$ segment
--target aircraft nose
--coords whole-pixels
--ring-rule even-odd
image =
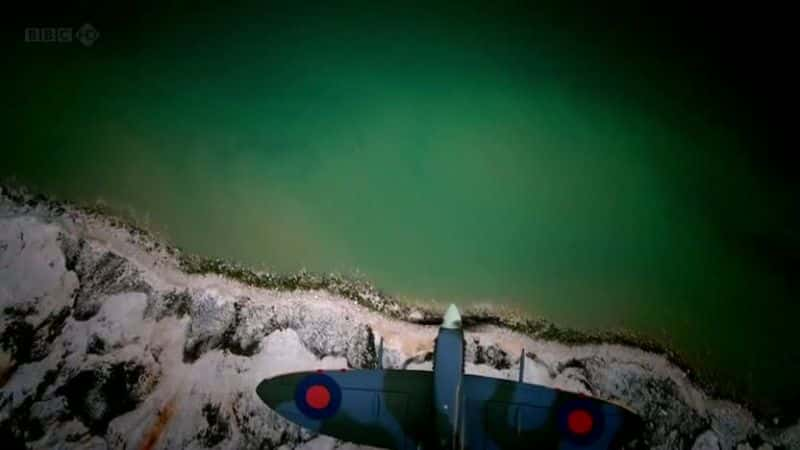
[[[444,316],[443,321],[441,327],[449,329],[456,329],[461,328],[462,323],[460,314],[457,307],[453,304],[450,304]]]

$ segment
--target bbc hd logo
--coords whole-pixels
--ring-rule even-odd
[[[90,47],[99,39],[100,33],[90,24],[86,23],[77,29],[62,27],[33,27],[25,29],[25,42],[32,43],[70,43],[76,40],[86,47]]]

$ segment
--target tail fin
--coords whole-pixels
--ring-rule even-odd
[[[520,365],[518,379],[519,383],[523,382],[524,375],[525,359],[525,352],[524,347],[521,352],[520,361]]]

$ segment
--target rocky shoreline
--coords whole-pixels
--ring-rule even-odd
[[[441,311],[398,303],[365,282],[332,275],[259,273],[237,265],[186,254],[160,241],[149,233],[110,215],[5,187],[0,192],[0,437],[11,448],[105,449],[228,448],[332,449],[356,446],[309,433],[274,415],[255,395],[255,385],[265,377],[298,370],[375,367],[377,341],[385,339],[384,367],[430,369],[431,348]],[[523,319],[495,310],[476,308],[465,311],[468,362],[466,372],[515,379],[521,350],[525,348],[525,381],[598,396],[630,407],[645,419],[645,432],[634,445],[639,448],[800,448],[800,422],[784,425],[759,418],[743,405],[725,399],[691,374],[677,355],[654,343],[625,333],[582,333],[561,329],[543,320]]]

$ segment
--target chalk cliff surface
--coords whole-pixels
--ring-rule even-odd
[[[301,370],[375,367],[378,341],[384,339],[383,367],[431,369],[430,354],[437,327],[427,311],[392,302],[375,291],[329,277],[320,282],[303,282],[304,274],[277,280],[269,274],[244,273],[239,279],[187,269],[187,257],[152,236],[109,216],[5,188],[0,194],[0,441],[3,448],[58,449],[170,449],[174,448],[313,449],[354,448],[358,446],[308,432],[278,417],[257,398],[254,387],[265,377]],[[731,449],[736,448],[800,448],[800,424],[760,423],[748,409],[731,401],[713,398],[692,382],[685,372],[663,355],[620,344],[569,345],[478,320],[466,329],[468,373],[511,379],[517,376],[522,348],[525,352],[525,381],[596,396],[626,405],[644,417],[647,427],[635,445],[641,448]]]

